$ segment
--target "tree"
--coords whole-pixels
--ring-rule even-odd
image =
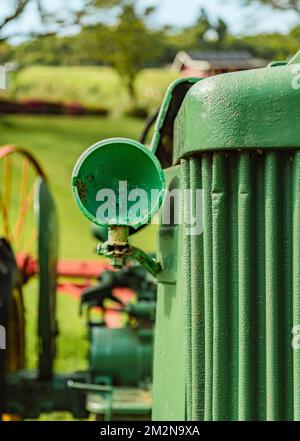
[[[272,6],[273,8],[288,11],[294,11],[300,14],[300,0],[245,0],[246,5],[247,4],[251,4],[256,3],[258,2],[263,4]]]
[[[148,8],[138,14],[135,1],[123,2],[118,15],[116,23],[109,28],[100,26],[97,36],[101,45],[101,49],[103,60],[114,68],[123,80],[132,102],[136,103],[136,92],[135,87],[136,79],[140,71],[150,62],[162,52],[162,33],[151,29],[147,25],[147,21],[150,15],[154,12],[154,8]]]
[[[209,19],[205,9],[201,7],[200,12],[200,13],[194,25],[193,26],[196,32],[196,34],[197,38],[201,41],[208,30],[209,31],[212,27],[212,26]]]
[[[228,32],[228,28],[226,23],[223,19],[219,18],[216,26],[215,27],[215,31],[217,32],[218,36],[218,41],[221,43],[223,43],[226,39]]]
[[[8,62],[11,57],[12,53],[12,50],[10,46],[5,42],[0,42],[0,64],[4,64],[4,63]]]
[[[56,34],[62,27],[65,31],[75,25],[82,26],[92,17],[97,20],[109,11],[117,12],[117,8],[122,2],[122,0],[83,0],[79,4],[69,1],[65,1],[65,6],[63,0],[61,6],[58,10],[49,9],[49,1],[45,0],[9,0],[9,7],[6,13],[3,14],[0,8],[0,41],[8,40],[16,36],[35,37],[41,35],[45,36]],[[21,32],[17,30],[12,33],[4,33],[9,24],[16,20],[26,12],[29,5],[35,7],[37,13],[43,25],[43,31],[34,30],[28,33]]]
[[[0,19],[0,36],[2,35],[3,31],[7,26],[9,24],[23,14],[23,13],[28,5],[32,0],[12,0],[10,3],[10,8],[6,14]]]
[[[47,4],[45,0],[10,0],[8,9],[3,15],[3,8],[0,13],[0,41],[10,40],[12,38],[16,36],[26,36],[30,37],[38,35],[47,35],[56,31],[58,26],[63,23],[67,23],[67,20],[64,16],[64,20],[61,19],[61,11],[49,13],[46,7]],[[26,12],[29,5],[34,6],[39,17],[44,26],[43,32],[31,31],[27,33],[21,32],[16,28],[16,30],[12,32],[5,32],[11,23],[23,16]],[[72,20],[71,22],[68,13],[68,18],[69,22],[75,23],[75,11],[71,9]],[[49,26],[52,28],[50,32]]]
[[[226,46],[226,42],[228,35],[228,29],[227,25],[223,19],[219,18],[216,20],[212,21],[204,8],[201,8],[198,17],[194,23],[190,26],[181,30],[180,34],[170,38],[176,41],[180,50],[189,51],[221,50]]]

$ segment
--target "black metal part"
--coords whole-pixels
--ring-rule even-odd
[[[17,264],[12,250],[6,239],[0,237],[0,325],[3,326],[7,334],[8,330],[9,310],[13,290],[17,283]],[[0,350],[0,418],[5,409],[6,393],[5,370],[7,350]]]
[[[47,183],[45,179],[39,178],[37,181],[35,191],[35,202],[39,208],[37,211],[38,235],[39,286],[38,317],[39,353],[39,376],[41,380],[51,380],[53,373],[53,365],[56,352],[56,337],[58,334],[58,327],[56,317],[57,260],[58,252],[58,225],[55,204]]]
[[[97,286],[85,289],[81,296],[81,302],[80,311],[82,311],[83,304],[89,307],[97,306],[103,308],[105,299],[110,299],[122,305],[122,302],[112,294],[113,288],[122,287],[129,288],[137,292],[139,300],[153,300],[153,292],[156,292],[156,286],[155,279],[150,275],[149,275],[145,269],[139,266],[127,266],[118,271],[113,271],[107,270],[102,273],[100,282]]]
[[[172,93],[172,98],[165,117],[164,122],[160,130],[160,139],[155,153],[164,169],[173,166],[173,147],[174,127],[174,123],[179,110],[184,99],[186,95],[189,90],[195,83],[195,79],[191,79],[187,78],[186,81],[183,81],[177,84]]]
[[[8,338],[8,323],[9,309],[13,290],[17,283],[17,271],[18,273],[17,264],[12,250],[6,239],[0,237],[0,325],[3,326],[6,331],[6,338]],[[0,349],[0,418],[5,408],[6,393],[5,372],[6,357],[7,351]]]
[[[8,389],[6,408],[6,413],[17,414],[22,418],[37,419],[41,413],[56,411],[68,411],[72,413],[75,418],[87,418],[88,414],[86,407],[86,395],[83,391],[70,386],[77,383],[83,384],[88,382],[88,372],[80,372],[72,374],[54,374],[51,380],[42,380],[38,377],[37,372],[24,370],[11,374],[7,377]]]
[[[151,129],[156,121],[160,111],[160,108],[158,108],[155,112],[146,119],[145,125],[142,132],[140,137],[139,140],[140,143],[145,144],[146,142]]]

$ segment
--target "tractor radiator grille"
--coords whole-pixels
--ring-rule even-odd
[[[203,188],[203,209],[204,229],[201,235],[183,235],[184,317],[185,321],[186,405],[188,420],[300,420],[300,349],[292,348],[292,339],[297,344],[297,338],[292,333],[293,327],[300,324],[300,151],[296,150],[260,151],[204,153],[181,161],[181,188]]]

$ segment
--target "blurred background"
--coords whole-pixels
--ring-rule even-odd
[[[208,2],[196,0],[54,0],[0,0],[0,63],[8,72],[8,88],[0,93],[0,116],[1,144],[14,143],[31,149],[44,166],[52,182],[60,216],[61,230],[61,253],[68,257],[92,256],[89,234],[70,197],[69,179],[74,161],[87,146],[100,139],[116,135],[138,138],[144,119],[157,109],[169,83],[181,75],[202,77],[218,73],[266,66],[270,60],[285,60],[298,50],[300,39],[300,1],[274,0],[212,0]],[[76,232],[83,229],[80,246],[75,242]]]
[[[300,48],[300,1],[294,0],[184,0],[34,0],[0,0],[0,65],[5,67],[8,78],[7,90],[0,90],[0,145],[15,144],[27,148],[42,165],[49,180],[58,211],[60,230],[60,257],[75,259],[96,259],[95,250],[96,243],[90,235],[90,225],[79,212],[72,200],[70,182],[72,169],[79,155],[90,145],[103,138],[121,136],[138,139],[143,128],[145,119],[158,109],[168,84],[180,76],[206,77],[211,75],[239,70],[265,67],[272,60],[286,60]],[[58,319],[61,324],[56,368],[63,371],[85,368],[86,341],[84,320],[78,317],[78,299],[63,294],[58,299]],[[36,364],[35,316],[36,300],[34,281],[28,286],[26,294],[29,368]],[[136,235],[135,243],[147,251],[155,251],[155,227],[151,226],[146,236]]]

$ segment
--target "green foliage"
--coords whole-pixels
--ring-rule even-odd
[[[44,36],[58,32],[64,27],[64,29],[71,28],[75,25],[81,26],[83,21],[91,17],[103,18],[110,11],[115,11],[127,0],[81,0],[81,2],[72,2],[70,1],[63,5],[63,9],[57,9],[49,8],[50,1],[44,0],[9,0],[1,12],[0,21],[0,41],[5,40],[22,35],[29,37],[40,35]],[[38,31],[35,28],[25,34],[19,31],[17,26],[13,32],[6,33],[6,28],[13,22],[24,15],[27,11],[29,6],[43,24],[43,29]]]
[[[109,8],[120,5],[123,2],[119,0],[88,0],[87,2],[86,0],[85,7],[86,7],[89,5],[98,8]]]
[[[247,5],[255,3],[261,3],[267,5],[269,5],[276,9],[285,10],[291,10],[300,13],[300,0],[244,0],[244,3]]]
[[[200,13],[200,14],[196,20],[195,24],[191,27],[194,31],[195,37],[195,42],[197,45],[197,43],[201,45],[203,43],[206,32],[212,28],[210,21],[206,12],[205,9],[201,8]]]
[[[219,18],[216,27],[215,25],[215,29],[217,33],[219,38],[218,39],[221,43],[225,41],[228,33],[228,28],[226,23],[223,19]]]
[[[136,97],[135,83],[138,73],[160,54],[161,47],[160,43],[161,37],[160,33],[149,29],[146,24],[146,18],[153,11],[148,9],[142,14],[138,14],[136,9],[135,4],[125,4],[122,9],[118,17],[117,23],[108,30],[101,26],[98,30],[98,38],[101,43],[103,57],[104,61],[113,67],[120,76],[126,87],[132,100],[135,101]]]
[[[289,34],[271,33],[262,34],[237,38],[230,37],[228,41],[228,47],[239,50],[240,49],[245,49],[250,51],[255,56],[268,60],[286,60],[293,56],[298,50],[300,46],[299,44],[300,40],[300,25],[291,30]]]
[[[15,51],[15,55],[20,65],[20,66],[37,64],[44,65],[57,65],[64,64],[64,57],[68,58],[72,50],[67,38],[59,38],[54,35],[53,36],[41,37],[37,39],[31,40],[27,42],[20,45]]]
[[[10,46],[6,43],[4,42],[0,42],[0,64],[5,64],[3,63],[9,62],[12,55],[12,51]]]
[[[222,19],[212,20],[202,8],[193,25],[183,29],[174,29],[166,27],[156,30],[150,27],[151,17],[156,8],[150,7],[143,10],[137,8],[138,0],[108,0],[104,2],[99,0],[86,0],[87,9],[81,12],[85,19],[85,25],[78,34],[70,36],[51,35],[34,39],[20,45],[12,50],[7,46],[0,46],[0,59],[11,57],[22,67],[35,65],[68,66],[95,66],[103,65],[112,67],[122,81],[120,83],[115,75],[111,75],[118,98],[118,105],[115,99],[108,100],[119,107],[128,107],[128,95],[133,106],[153,107],[159,103],[156,99],[151,99],[153,106],[141,98],[139,90],[143,75],[141,71],[146,67],[156,67],[171,63],[179,50],[189,51],[222,50],[248,50],[255,56],[268,60],[289,58],[299,48],[299,27],[295,27],[289,34],[272,33],[237,37],[230,34],[226,24]],[[34,98],[41,98],[36,93],[41,88],[42,98],[48,99],[47,95],[63,95],[64,99],[82,102],[86,101],[85,95],[96,105],[107,99],[110,93],[112,81],[108,80],[106,85],[102,80],[107,77],[102,70],[103,76],[91,86],[89,76],[85,79],[78,76],[74,84],[72,71],[69,82],[63,79],[63,84],[54,84],[47,74],[43,74],[47,79],[47,86],[40,77],[41,85],[29,84],[31,80],[22,81],[17,77],[12,83],[12,87],[16,92],[15,96],[33,97],[30,90],[34,90]],[[61,91],[62,87],[66,87],[66,91]],[[123,96],[126,88],[127,96]],[[82,86],[86,81],[87,87]],[[20,77],[27,78],[26,74]],[[282,3],[292,4],[287,1]]]
[[[299,32],[296,28],[286,35],[277,33],[240,37],[235,37],[228,32],[227,24],[221,19],[213,21],[202,8],[193,25],[183,29],[163,28],[159,30],[153,30],[149,24],[154,8],[148,8],[141,12],[136,6],[138,0],[121,0],[102,2],[95,0],[88,0],[93,6],[85,11],[85,18],[94,14],[93,24],[85,25],[78,34],[70,36],[63,36],[52,35],[31,40],[18,46],[14,51],[14,57],[20,66],[45,65],[61,66],[78,65],[110,65],[120,77],[132,100],[136,106],[138,83],[137,79],[142,69],[146,67],[159,66],[172,62],[176,54],[180,50],[190,51],[221,50],[249,50],[253,55],[267,59],[285,58],[291,55],[299,45],[297,40]],[[103,21],[103,10],[109,19]],[[111,11],[112,15],[107,15],[107,11]]]
[[[148,7],[142,12],[137,12],[136,1],[118,1],[106,2],[90,1],[89,3],[92,9],[85,11],[85,16],[93,11],[97,21],[96,25],[85,26],[79,34],[71,37],[60,37],[53,35],[36,39],[21,45],[15,50],[15,56],[21,65],[31,65],[35,64],[46,65],[104,64],[112,66],[122,79],[132,101],[136,102],[136,78],[141,70],[160,57],[163,50],[163,36],[161,32],[150,29],[147,24],[148,19],[154,11],[153,7]],[[96,15],[106,7],[113,7],[118,6],[113,24],[102,24],[100,15]]]
[[[167,35],[167,42],[168,46],[173,45],[175,48],[175,54],[178,50],[191,51],[220,50],[225,47],[228,31],[227,25],[224,20],[219,18],[215,25],[210,19],[205,10],[201,7],[199,15],[192,26],[185,28],[174,34]],[[211,39],[210,34],[215,37]]]
[[[0,36],[3,37],[2,32],[7,26],[9,24],[15,20],[20,16],[22,15],[28,5],[33,0],[12,0],[9,2],[8,9],[7,7],[4,15],[3,12],[1,17],[0,24]]]

